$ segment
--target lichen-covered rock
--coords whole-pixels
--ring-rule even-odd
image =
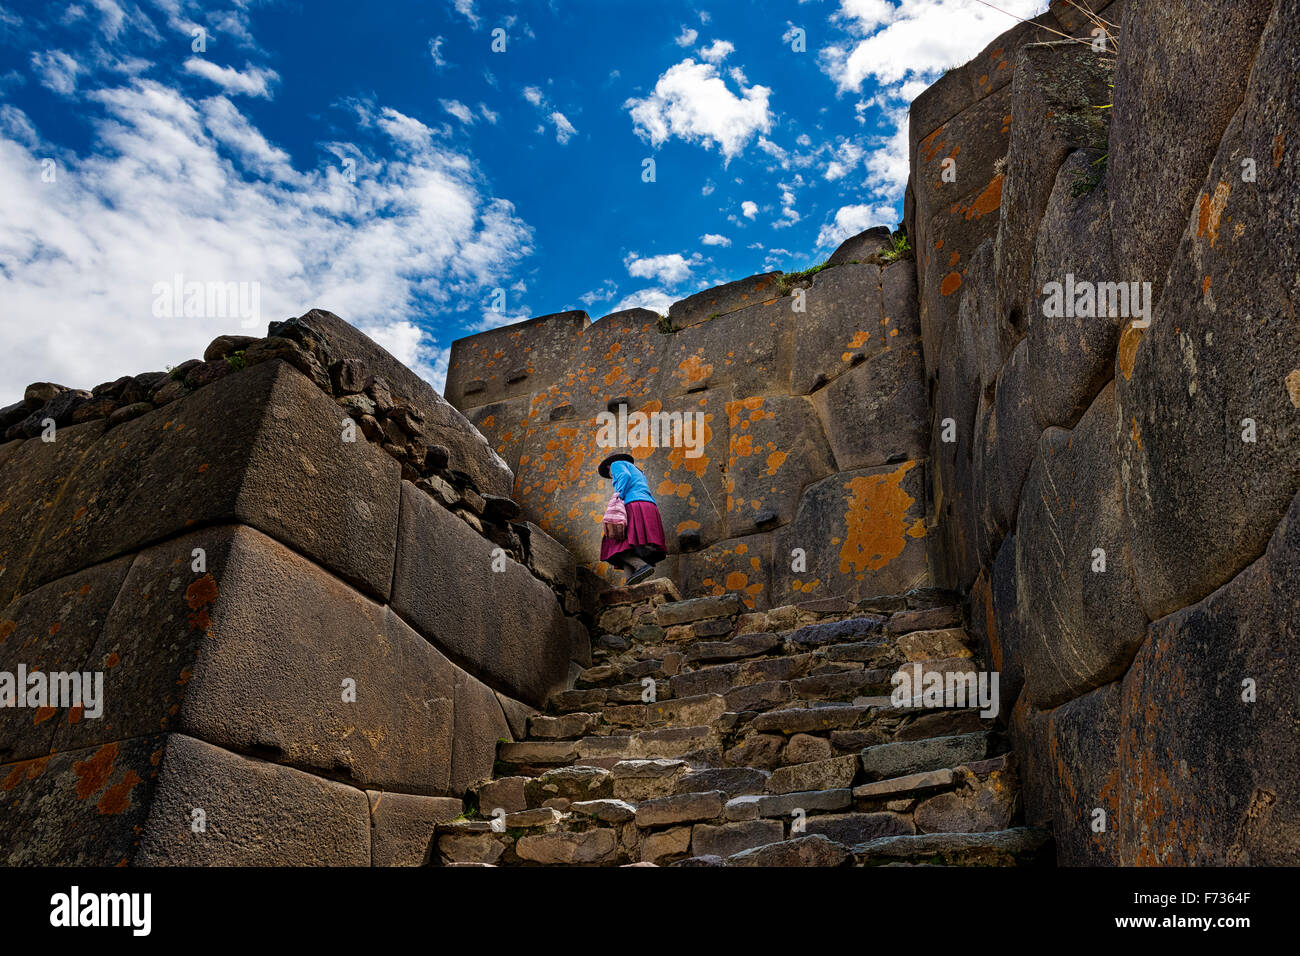
[[[841,594],[856,599],[883,594],[901,593],[927,579],[924,465],[915,461],[840,473],[806,488],[794,521],[772,534],[772,605],[777,606],[825,594]]]
[[[1300,127],[1300,88],[1285,78],[1295,58],[1295,0],[1280,5],[1263,36],[1242,106],[1233,118],[1190,214],[1151,327],[1140,333],[1129,329],[1121,340],[1117,366],[1120,442],[1138,590],[1149,617],[1155,619],[1205,597],[1257,557],[1300,486],[1300,325],[1294,319],[1294,303],[1300,295],[1300,190],[1300,149],[1288,130]],[[1222,14],[1225,30],[1245,29],[1259,3],[1211,4],[1204,15]],[[1191,16],[1180,2],[1165,29]],[[1256,181],[1242,181],[1247,160],[1255,162]],[[1235,32],[1224,43],[1240,42]]]
[[[1082,147],[1105,149],[1107,139],[1111,82],[1115,62],[1113,52],[1101,53],[1082,43],[1061,41],[1028,44],[1019,51],[1018,67],[1012,82],[1010,111],[1014,117],[1006,161],[1007,175],[1003,188],[995,252],[999,311],[1015,327],[1022,327],[1037,287],[1031,287],[1031,264],[1035,256],[1035,240],[1061,166],[1069,152]]]
[[[729,444],[724,483],[726,497],[724,529],[728,537],[737,537],[788,523],[793,517],[802,489],[834,472],[836,466],[812,401],[798,396],[756,396],[727,403]]]
[[[1188,216],[1194,215],[1197,195],[1231,118],[1239,107],[1274,0],[1171,0],[1157,4],[1134,2],[1125,9],[1121,55],[1116,70],[1108,168],[1111,182],[1124,184],[1110,195],[1119,281],[1151,282],[1158,301]],[[1294,42],[1285,13],[1277,18],[1278,59],[1258,61],[1269,83],[1280,91],[1289,62],[1284,45]],[[1272,137],[1281,112],[1258,113],[1258,104],[1251,112]],[[1251,154],[1265,170],[1272,147],[1262,142]],[[1237,137],[1227,136],[1225,142],[1241,142]],[[1238,165],[1232,175],[1240,183]]]
[[[925,456],[927,411],[924,364],[919,343],[887,348],[840,376],[832,383],[814,394],[813,400],[834,453],[836,463],[840,471],[881,466],[890,462],[920,459]]]

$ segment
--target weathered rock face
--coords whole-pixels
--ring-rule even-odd
[[[1300,759],[1290,678],[1297,506],[1300,346],[1295,319],[1300,168],[1292,130],[1300,116],[1294,82],[1300,1],[1095,5],[1115,33],[1105,50],[1052,41],[1022,25],[994,43],[1001,56],[1017,49],[1013,81],[971,85],[972,66],[951,73],[913,103],[909,226],[918,243],[920,317],[932,399],[930,457],[935,583],[966,592],[971,630],[1001,672],[1004,700],[1016,702],[1010,728],[1020,758],[1027,823],[1052,825],[1060,862],[1090,864],[1261,864],[1296,860]],[[1086,37],[1092,26],[1076,7],[1054,3],[1047,15],[1061,31]],[[1001,176],[999,201],[979,202],[988,175]],[[956,181],[939,175],[958,145]],[[956,440],[945,444],[939,428],[946,419]]]
[[[180,374],[120,379],[96,390],[107,398],[94,419],[58,424],[71,391],[39,382],[24,400],[54,431],[0,445],[0,777],[8,796],[0,813],[0,861],[11,864],[362,865],[424,862],[433,826],[458,814],[466,790],[492,774],[498,741],[526,731],[527,716],[592,660],[586,629],[575,617],[579,584],[572,556],[544,532],[517,520],[510,473],[461,415],[373,343],[326,312],[278,324],[272,338],[221,337],[209,349],[207,363],[183,363]],[[213,362],[226,371],[196,378],[195,371]],[[202,808],[204,828],[192,829],[195,807]]]
[[[695,447],[680,439],[668,446],[629,431],[626,445],[649,480],[663,519],[670,555],[664,567],[685,595],[736,593],[755,611],[792,600],[836,596],[860,599],[927,583],[925,498],[922,492],[928,445],[925,382],[914,263],[883,254],[890,231],[877,228],[846,240],[824,268],[810,277],[764,274],[699,293],[673,306],[666,320],[640,309],[588,322],[580,312],[548,316],[454,342],[447,394],[486,435],[516,471],[515,494],[528,517],[602,577],[621,574],[598,561],[604,506],[613,489],[596,474],[596,464],[615,447],[602,442],[602,415],[625,407],[627,415],[701,416]]]

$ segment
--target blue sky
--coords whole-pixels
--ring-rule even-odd
[[[669,302],[723,281],[770,269],[800,269],[822,261],[843,237],[900,219],[906,177],[906,106],[948,67],[968,60],[993,37],[1046,7],[1045,0],[85,0],[54,4],[0,0],[0,405],[17,398],[27,381],[51,379],[77,388],[196,357],[217,333],[264,333],[265,323],[319,306],[352,321],[441,388],[448,346],[455,337],[560,309],[584,308],[593,318],[634,305],[666,312]],[[257,290],[258,328],[231,312],[158,315],[159,283],[243,283]],[[654,182],[644,181],[647,160],[654,160]]]

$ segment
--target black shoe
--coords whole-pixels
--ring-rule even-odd
[[[653,565],[645,564],[643,566],[630,574],[626,581],[625,586],[630,586],[639,583],[652,575],[655,569]]]

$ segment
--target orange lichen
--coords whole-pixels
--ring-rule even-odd
[[[127,809],[130,805],[130,791],[142,780],[134,770],[127,770],[122,779],[118,784],[107,789],[97,804],[97,810],[102,815],[118,815]]]
[[[908,461],[892,472],[854,477],[844,487],[850,494],[845,511],[846,537],[840,549],[840,574],[882,569],[903,553],[909,535],[914,537],[915,520],[908,522],[909,510],[916,500],[902,489],[902,481],[916,463]]]
[[[1216,185],[1213,196],[1202,194],[1200,198],[1198,221],[1198,238],[1208,238],[1212,249],[1217,244],[1223,213],[1231,193],[1231,185],[1227,182],[1221,182]]]
[[[1118,351],[1119,364],[1120,370],[1126,381],[1131,379],[1135,364],[1137,351],[1143,336],[1143,330],[1130,324],[1125,327],[1121,335]]]
[[[78,778],[76,789],[78,799],[84,800],[102,789],[112,775],[119,748],[117,741],[101,746],[88,760],[75,762],[71,768]]]

